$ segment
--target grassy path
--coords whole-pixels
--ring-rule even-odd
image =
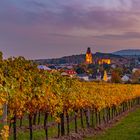
[[[120,121],[113,127],[108,129],[104,132],[103,133],[93,137],[89,138],[85,138],[84,140],[140,140],[140,109],[136,109],[136,111],[135,112],[131,112],[128,116],[124,118]]]

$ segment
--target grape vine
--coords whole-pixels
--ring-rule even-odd
[[[122,84],[112,84],[101,82],[102,83],[86,82],[81,82],[77,79],[72,79],[68,77],[64,77],[58,72],[48,72],[41,70],[37,70],[37,65],[30,61],[22,57],[16,58],[10,58],[6,60],[0,60],[0,65],[0,116],[4,116],[3,109],[5,105],[7,108],[7,115],[3,121],[3,128],[0,133],[3,140],[8,139],[9,135],[11,132],[11,125],[13,125],[13,136],[14,140],[18,139],[17,138],[17,120],[20,119],[22,124],[22,118],[27,115],[29,120],[30,140],[34,139],[33,138],[33,125],[35,125],[35,121],[32,120],[39,114],[44,114],[44,128],[46,136],[46,139],[48,139],[48,116],[50,115],[55,119],[58,124],[58,136],[66,134],[64,125],[66,116],[67,128],[67,134],[71,133],[70,132],[69,123],[70,125],[70,115],[74,113],[75,125],[75,133],[78,130],[77,125],[77,120],[79,116],[81,119],[81,126],[84,127],[83,120],[83,113],[86,117],[86,124],[88,128],[90,126],[89,117],[89,112],[91,112],[91,117],[95,112],[96,116],[96,124],[101,124],[100,116],[100,112],[104,110],[103,118],[104,122],[108,122],[111,118],[110,113],[112,113],[112,118],[122,112],[130,108],[135,104],[139,104],[140,90],[140,85]],[[93,126],[93,120],[92,123]]]

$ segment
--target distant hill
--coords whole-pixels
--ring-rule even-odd
[[[104,53],[96,52],[93,56],[93,58],[124,58],[122,56],[110,53]]]
[[[66,57],[51,59],[46,59],[34,60],[39,64],[67,64],[65,63],[72,64],[79,64],[85,62],[85,54],[81,54],[79,55],[65,56]],[[93,60],[97,60],[99,58],[116,58],[114,59],[119,58],[123,58],[123,57],[118,55],[106,53],[102,53],[96,52],[98,53],[93,54]]]
[[[122,50],[114,52],[113,54],[123,56],[140,56],[140,49],[129,49],[127,50]]]
[[[69,63],[70,64],[71,63],[76,64],[80,64],[78,63],[84,62],[85,58],[85,55],[83,54],[81,54],[79,55],[66,56],[59,58],[45,59],[36,60],[36,62],[38,62],[40,64],[64,64]]]

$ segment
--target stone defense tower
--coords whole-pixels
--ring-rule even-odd
[[[86,64],[92,64],[93,63],[92,52],[91,54],[91,50],[88,46],[86,54]]]

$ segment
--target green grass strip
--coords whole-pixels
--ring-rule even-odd
[[[136,111],[135,112],[131,112],[128,116],[124,118],[120,121],[113,127],[108,129],[104,132],[103,133],[93,137],[83,139],[86,140],[140,140],[140,109],[136,109]]]

